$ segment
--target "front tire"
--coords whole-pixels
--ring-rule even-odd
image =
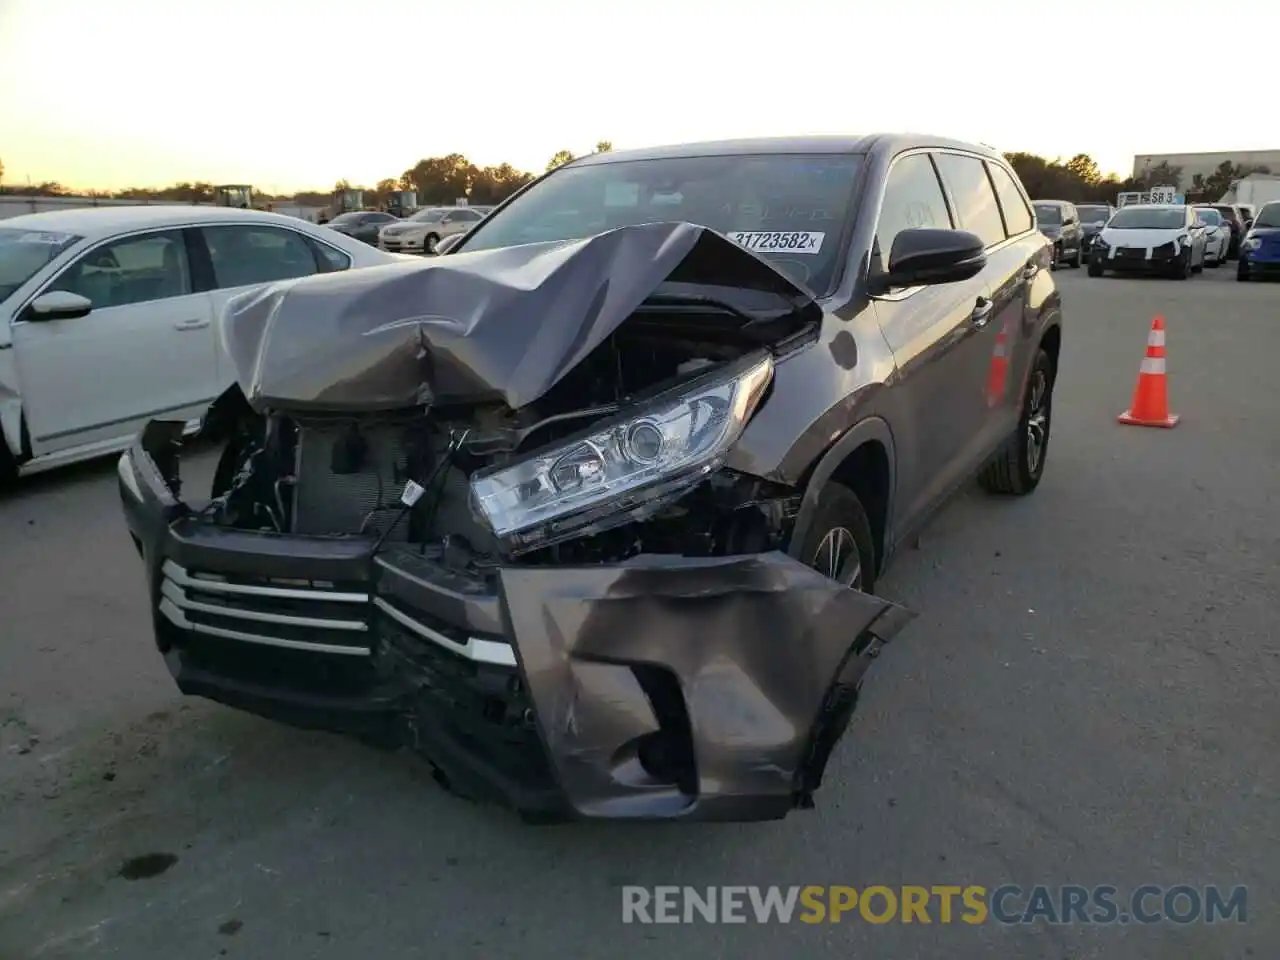
[[[1017,426],[978,475],[979,484],[987,491],[995,494],[1024,496],[1034,492],[1045,470],[1051,426],[1054,373],[1053,364],[1045,349],[1038,349],[1029,377]]]
[[[1082,251],[1078,244],[1073,258],[1069,261],[1069,265],[1074,269],[1078,269],[1081,267],[1083,258]]]
[[[798,555],[800,560],[831,579],[866,593],[873,593],[876,576],[876,550],[869,520],[860,500],[853,491],[837,483],[829,482],[821,490],[813,519],[802,542]]]
[[[3,438],[0,436],[0,493],[11,491],[16,487],[19,475],[16,463]]]
[[[1088,266],[1087,272],[1089,277],[1101,277],[1104,275],[1104,271],[1100,263],[1091,260]]]
[[[1175,280],[1186,281],[1190,276],[1192,271],[1190,251],[1175,264],[1172,275]]]
[[[428,255],[435,255],[437,246],[440,238],[435,233],[426,235],[424,242],[424,253]]]
[[[1250,278],[1246,263],[1242,261],[1238,263],[1236,281],[1243,282],[1247,282]]]

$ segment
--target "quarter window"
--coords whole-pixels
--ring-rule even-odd
[[[296,278],[313,274],[319,270],[316,259],[306,239],[293,231],[281,228],[250,226],[219,226],[202,228],[210,254],[216,283],[219,288],[229,288]]]
[[[49,289],[75,293],[88,298],[96,309],[124,306],[186,295],[193,292],[191,276],[184,238],[180,229],[128,237],[98,247],[88,252],[68,268]]]
[[[880,259],[879,267],[882,271],[887,268],[894,240],[902,230],[921,228],[951,228],[951,223],[942,189],[933,164],[927,154],[915,154],[901,158],[894,163],[889,173],[877,227],[876,246]]]
[[[979,236],[987,247],[1002,242],[1005,238],[1004,228],[994,191],[982,160],[974,157],[939,152],[936,156],[940,171],[954,199],[961,228]]]
[[[350,268],[352,262],[350,256],[325,243],[314,240],[313,244],[325,268],[323,272],[341,271]]]
[[[1009,172],[999,164],[989,164],[988,166],[1004,216],[1005,223],[1009,237],[1031,231],[1033,224],[1032,215],[1021,192]]]

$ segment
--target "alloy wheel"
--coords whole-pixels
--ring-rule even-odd
[[[861,563],[861,557],[854,534],[844,527],[834,527],[822,538],[811,560],[811,566],[820,573],[837,582],[854,589],[860,589],[863,581]]]
[[[1033,476],[1037,473],[1043,460],[1048,438],[1050,412],[1047,374],[1042,370],[1036,370],[1032,381],[1029,399],[1029,413],[1027,421],[1027,469]]]

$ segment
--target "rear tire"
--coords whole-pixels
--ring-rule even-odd
[[[873,593],[876,576],[876,550],[869,520],[860,500],[853,491],[837,483],[828,482],[821,490],[814,516],[801,544],[798,556],[801,562],[831,578],[866,593]]]
[[[1048,453],[1052,416],[1052,396],[1055,376],[1052,362],[1045,349],[1038,349],[1029,377],[1016,429],[978,474],[979,484],[987,491],[994,494],[1024,496],[1036,490],[1044,471]]]
[[[436,248],[440,238],[434,234],[428,234],[424,240],[424,253],[428,255],[436,255]]]

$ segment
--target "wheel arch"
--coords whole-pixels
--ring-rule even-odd
[[[895,446],[891,429],[883,417],[873,416],[858,422],[826,450],[810,470],[789,544],[789,551],[794,557],[811,526],[822,489],[832,481],[846,487],[859,497],[870,523],[876,554],[877,576],[884,568],[896,480]]]

